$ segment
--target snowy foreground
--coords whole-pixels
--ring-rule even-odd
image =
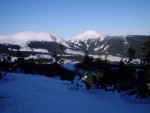
[[[141,101],[139,100],[135,100],[131,97],[128,97],[123,94],[120,94],[112,92],[106,92],[103,90],[93,89],[90,91],[85,90],[87,89],[82,88],[78,90],[76,89],[76,85],[72,84],[68,81],[62,81],[58,79],[50,78],[42,76],[36,75],[24,74],[8,73],[7,76],[0,81],[0,113],[150,113],[150,99],[145,100]]]

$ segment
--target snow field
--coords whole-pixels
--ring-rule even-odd
[[[139,102],[137,103],[134,101],[128,101],[132,99],[130,98],[124,98],[124,96],[117,93],[111,92],[106,92],[103,90],[95,89],[94,87],[91,91],[87,91],[83,85],[78,91],[76,85],[77,81],[72,84],[68,81],[62,81],[58,79],[50,78],[42,76],[37,75],[10,73],[4,78],[4,79],[0,81],[0,97],[6,97],[4,98],[0,98],[0,112],[3,113],[149,113],[150,109],[150,103]]]

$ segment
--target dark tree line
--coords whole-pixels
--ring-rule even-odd
[[[75,78],[75,73],[72,71],[61,66],[63,65],[60,65],[64,62],[63,59],[63,55],[65,51],[65,49],[63,45],[60,45],[60,56],[59,56],[55,53],[53,57],[55,58],[55,61],[50,64],[39,64],[35,63],[34,59],[26,60],[24,58],[21,52],[20,53],[20,48],[18,45],[16,54],[17,60],[16,58],[15,62],[10,62],[11,60],[12,59],[8,56],[4,57],[1,61],[0,59],[0,79],[2,79],[7,73],[8,72],[15,72],[24,73],[37,74],[44,75],[50,77],[58,77],[62,80],[68,80],[72,82],[73,82],[74,76]],[[3,71],[4,73],[1,72]]]
[[[135,56],[136,50],[130,46],[127,50],[127,56],[129,60],[127,61],[120,60],[120,62],[119,64],[115,64],[111,63],[106,60],[103,60],[99,59],[95,60],[91,57],[86,54],[85,55],[82,63],[76,64],[76,69],[78,73],[83,80],[87,88],[88,89],[89,89],[93,86],[104,89],[107,91],[115,91],[119,92],[119,93],[124,91],[125,92],[129,95],[137,95],[136,98],[144,98],[148,96],[150,96],[150,65],[149,67],[150,59],[150,37],[143,45],[142,51],[143,53],[143,59],[141,59],[141,64],[134,64],[133,65],[132,60],[137,57]],[[78,71],[80,70],[84,70],[84,72]],[[94,74],[90,73],[92,72],[96,74]]]

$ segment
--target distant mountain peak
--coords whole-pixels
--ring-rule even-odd
[[[87,30],[89,31],[86,31],[77,36],[78,37],[73,38],[71,42],[73,43],[77,43],[76,44],[80,41],[86,41],[90,39],[100,39],[102,42],[106,36],[106,35],[100,33],[92,30]]]
[[[100,33],[93,30],[89,30],[82,33],[83,34],[90,34],[88,35],[100,34]],[[102,35],[102,34],[101,33],[101,35]]]
[[[14,34],[4,35],[0,35],[0,43],[4,43],[13,44],[20,45],[22,47],[26,46],[27,43],[31,41],[41,41],[54,42],[61,43],[65,43],[65,40],[59,37],[55,36],[52,34],[45,32],[39,32],[31,31],[27,31],[25,32],[21,32]]]

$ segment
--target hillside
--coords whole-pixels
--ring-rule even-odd
[[[68,81],[62,81],[58,79],[50,78],[42,76],[37,75],[23,74],[12,73],[8,73],[8,75],[0,81],[0,112],[3,113],[149,113],[150,109],[149,104],[150,106],[150,99],[144,100],[134,100],[134,98],[130,97],[126,97],[123,93],[119,94],[115,92],[106,92],[103,90],[91,89],[93,90],[87,91],[85,87],[81,87],[78,91],[76,88],[76,83],[75,81],[73,85]]]
[[[114,36],[110,36],[106,35],[93,31],[87,31],[75,37],[71,40],[72,43],[77,44],[82,51],[88,51],[89,54],[99,55],[103,55],[107,53],[110,55],[116,56],[120,56],[125,57],[126,55],[126,51],[129,46],[133,47],[136,51],[136,56],[139,58],[141,55],[141,50],[142,44],[146,41],[148,37],[146,36],[134,35],[130,35]]]
[[[60,53],[60,48],[59,50],[60,45],[63,45],[65,49],[64,59],[75,60],[80,62],[87,51],[89,55],[93,55],[94,57],[98,55],[105,55],[107,54],[113,56],[121,57],[125,57],[127,56],[126,51],[129,46],[133,47],[136,51],[136,56],[137,58],[141,58],[141,48],[143,43],[147,40],[148,36],[130,35],[115,36],[111,36],[105,35],[95,31],[86,31],[73,38],[69,40],[65,40],[65,37],[63,38],[54,35],[50,33],[40,32],[22,32],[14,34],[4,35],[0,35],[0,57],[11,56],[15,59],[16,59],[16,55],[18,46],[20,47],[20,50],[24,57],[24,58],[28,59],[32,59],[32,58],[37,60],[38,58],[43,59],[43,57],[39,57],[39,56],[48,55],[51,59],[55,53],[59,55]]]

